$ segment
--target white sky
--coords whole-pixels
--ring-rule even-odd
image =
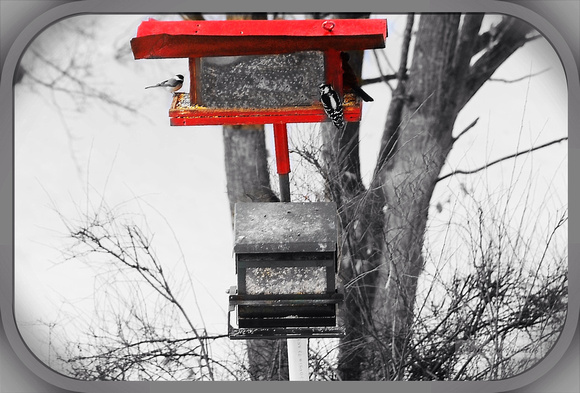
[[[181,282],[183,302],[192,315],[198,316],[193,291],[208,331],[218,334],[226,333],[227,287],[235,284],[230,215],[227,199],[221,127],[169,127],[168,122],[169,94],[160,90],[143,88],[178,73],[187,74],[187,59],[134,61],[128,47],[139,23],[149,16],[81,16],[85,23],[96,23],[96,41],[71,32],[57,22],[37,38],[31,47],[49,56],[65,57],[75,48],[79,63],[88,62],[94,66],[86,80],[139,111],[137,116],[99,104],[79,102],[80,111],[67,99],[40,86],[18,85],[15,92],[15,235],[16,313],[23,336],[40,358],[47,360],[48,324],[75,324],[74,311],[80,308],[90,318],[95,305],[102,307],[98,300],[99,276],[79,262],[63,262],[62,250],[68,243],[64,227],[54,208],[66,217],[74,218],[87,208],[87,188],[90,206],[98,206],[102,195],[109,206],[124,204],[122,212],[144,214],[153,233],[156,250],[176,281]],[[474,169],[488,161],[556,139],[567,135],[567,105],[565,77],[557,55],[544,39],[539,39],[519,50],[493,77],[511,79],[549,69],[529,80],[508,84],[496,82],[486,84],[460,115],[456,124],[455,136],[478,116],[479,123],[457,142],[441,175],[453,169]],[[547,194],[546,226],[557,208],[567,207],[567,146],[565,142],[516,160],[524,165],[523,173],[534,178],[535,204],[541,204]],[[391,91],[378,83],[366,88],[376,101],[364,104],[361,137],[361,162],[363,175],[371,175]],[[511,183],[513,160],[472,176],[457,176],[438,184],[432,201],[451,204],[460,196],[460,181],[474,191],[503,189]],[[401,15],[388,16],[389,35],[385,52],[393,66],[398,67],[399,45],[407,17]],[[377,77],[375,57],[368,51],[362,77]],[[451,210],[438,213],[432,208],[430,222],[444,221]],[[312,125],[300,125],[289,129],[296,133],[317,131]],[[120,63],[111,57],[120,46],[124,51]],[[436,245],[437,230],[426,234]],[[53,98],[62,99],[60,111],[54,104]],[[22,58],[25,66],[30,59],[29,53]],[[272,150],[272,138],[268,131],[267,141]]]

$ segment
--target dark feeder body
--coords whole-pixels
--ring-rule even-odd
[[[197,67],[199,74],[199,81],[197,85],[197,94],[199,105],[210,108],[240,108],[244,109],[259,108],[277,108],[287,106],[306,106],[310,105],[318,100],[318,84],[325,79],[324,70],[324,57],[323,52],[309,51],[292,54],[282,54],[255,56],[206,57],[198,60]]]
[[[337,239],[336,212],[336,203],[237,203],[235,207],[234,224],[234,249],[237,277],[237,290],[231,288],[229,299],[229,314],[237,310],[237,327],[233,327],[229,316],[229,334],[231,339],[307,337],[341,337],[344,333],[343,328],[337,326],[337,309],[344,296],[336,290]]]

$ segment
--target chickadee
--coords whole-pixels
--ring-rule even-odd
[[[180,74],[177,74],[172,78],[151,86],[145,87],[145,89],[157,87],[162,87],[166,88],[169,92],[174,92],[178,90],[182,87],[184,80],[184,76]]]

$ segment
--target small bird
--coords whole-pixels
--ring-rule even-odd
[[[180,74],[177,74],[172,78],[161,82],[155,85],[149,86],[144,88],[146,89],[158,87],[163,87],[167,90],[171,92],[175,92],[181,88],[183,84],[184,80],[184,76]]]
[[[373,98],[360,87],[360,84],[356,75],[349,63],[350,55],[346,52],[341,52],[342,65],[343,71],[343,84],[345,88],[350,89],[358,96],[366,102],[374,101]]]
[[[337,92],[333,88],[330,84],[323,84],[325,83],[319,85],[320,100],[323,106],[325,112],[335,126],[342,132],[346,126],[346,121],[345,123],[343,108],[341,100]]]

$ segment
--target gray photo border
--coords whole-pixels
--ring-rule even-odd
[[[3,29],[0,51],[3,68],[0,84],[0,191],[0,314],[2,321],[0,329],[0,391],[77,392],[138,392],[161,391],[172,393],[199,390],[224,393],[242,390],[255,392],[315,390],[319,393],[333,392],[337,390],[373,392],[394,391],[427,392],[523,392],[553,390],[572,391],[573,386],[562,386],[562,372],[570,372],[569,364],[577,364],[579,337],[577,331],[580,304],[579,273],[580,239],[569,236],[569,306],[568,317],[560,338],[547,356],[537,365],[523,374],[502,381],[470,382],[329,382],[324,383],[292,382],[109,382],[78,381],[64,376],[48,368],[30,352],[20,336],[14,317],[14,149],[13,75],[20,57],[28,45],[44,28],[65,17],[84,13],[149,13],[206,12],[212,13],[273,11],[302,13],[332,9],[336,12],[356,12],[361,10],[381,13],[474,12],[501,13],[521,18],[531,24],[545,36],[559,55],[568,79],[569,162],[570,234],[580,234],[578,218],[579,175],[572,170],[580,165],[580,110],[579,58],[580,38],[578,31],[578,1],[540,1],[444,0],[361,0],[348,4],[329,1],[294,0],[290,2],[259,0],[246,0],[235,2],[216,0],[202,2],[178,0],[86,0],[74,2],[46,0],[0,0],[0,22],[7,23],[13,11],[18,23],[11,21],[8,27]],[[26,3],[24,12],[22,5],[16,7],[16,3]]]

